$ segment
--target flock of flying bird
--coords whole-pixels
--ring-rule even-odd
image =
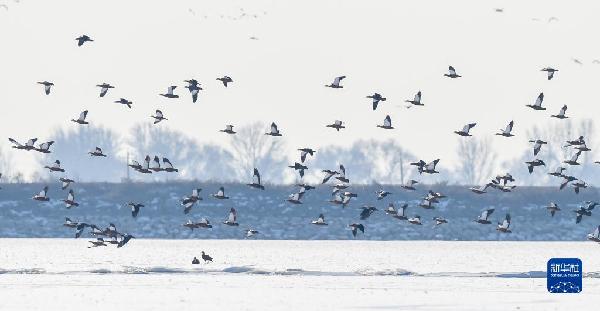
[[[105,246],[110,243],[121,247],[134,237],[127,233],[120,233],[112,222],[104,230],[94,224],[79,222],[67,218],[63,226],[75,229],[75,238],[80,237],[86,229],[97,239],[90,241],[92,247]],[[357,194],[349,190],[351,186],[344,165],[339,165],[339,170],[322,170],[324,176],[321,185],[335,179],[330,203],[346,207]],[[177,173],[178,169],[165,157],[156,156],[146,155],[142,164],[134,160],[127,165],[141,174],[149,174],[161,172]],[[515,180],[510,173],[497,176],[485,185],[473,187],[468,189],[477,194],[484,194],[489,187],[504,192],[511,192],[516,186],[512,184]],[[417,215],[409,217],[406,212],[408,204],[404,203],[397,208],[390,202],[384,212],[396,219],[415,225],[422,225],[421,216]],[[33,138],[22,144],[12,138],[8,138],[15,149],[50,154],[53,141],[42,142],[36,146],[37,138]],[[576,194],[589,185],[575,177],[565,174],[566,168],[561,166],[548,174],[562,179],[560,190],[571,184]],[[586,146],[585,137],[581,136],[574,140],[567,141],[565,147],[573,148],[574,153],[572,157],[563,162],[568,165],[581,165],[577,162],[580,154],[591,150]],[[316,151],[310,148],[299,148],[300,159],[288,167],[298,172],[301,180],[309,168],[306,164],[307,157],[314,155]],[[418,207],[428,210],[435,209],[435,204],[447,196],[430,190],[423,197]],[[200,195],[202,188],[192,189],[191,195],[181,199],[184,214],[188,214],[197,202],[204,200]],[[420,160],[409,164],[416,166],[419,174],[433,174],[440,173],[435,169],[441,159],[428,162]],[[302,204],[303,195],[316,187],[305,183],[298,183],[299,191],[288,196],[287,201],[291,204]],[[598,203],[585,201],[585,205],[575,211],[577,224],[585,216],[591,216],[592,211]],[[184,80],[194,103],[198,100],[199,91],[203,90],[200,83],[194,79]],[[213,228],[208,219],[203,218],[197,222],[189,220],[182,226],[190,229]],[[511,233],[511,216],[507,213],[495,229],[500,233]],[[252,182],[247,184],[251,188],[265,190],[259,170],[254,168]],[[227,217],[221,224],[235,227],[239,226],[236,208],[231,208]],[[365,97],[371,100],[373,110],[377,109],[387,99],[377,92]],[[495,209],[486,209],[473,222],[484,225],[492,223],[489,219]],[[359,216],[360,220],[365,220],[378,210],[375,206],[363,206]],[[73,189],[70,189],[64,202],[67,209],[78,206]],[[543,106],[544,94],[540,93],[534,103],[526,106],[536,111],[547,110]],[[471,123],[454,132],[460,136],[469,138],[476,123]],[[420,90],[411,100],[406,100],[407,108],[415,106],[424,106]],[[514,122],[510,121],[506,127],[494,134],[508,138],[512,137]],[[364,235],[365,224],[357,222],[347,225],[355,238],[360,230]],[[525,163],[530,174],[535,168],[546,164],[539,157]],[[283,135],[274,121],[265,135],[275,138]],[[546,141],[537,139],[529,141],[533,144],[533,157],[537,156]],[[56,161],[44,167],[51,172],[65,172],[60,161]],[[347,76],[338,76],[332,83],[324,86],[334,89],[343,89],[342,82]],[[49,201],[47,185],[39,193],[33,196],[34,201]],[[169,86],[166,92],[158,95],[171,99],[180,97],[175,92],[177,86]],[[150,116],[155,124],[168,120],[161,110],[156,110],[154,115]],[[105,97],[110,89],[116,88],[108,83],[97,84],[100,89],[99,97]],[[80,113],[79,118],[70,120],[79,125],[87,125],[88,110]],[[388,114],[381,124],[376,127],[388,130],[394,129],[391,118]],[[144,205],[136,202],[128,202],[132,212],[132,217],[136,217]],[[217,200],[228,200],[223,186],[210,196]],[[407,191],[414,191],[419,182],[414,179],[400,186]],[[340,131],[345,128],[344,121],[336,120],[331,124],[325,126]],[[76,38],[78,47],[94,40],[86,34]],[[453,67],[449,66],[448,71],[444,76],[454,80],[461,77]],[[107,157],[99,146],[87,153],[92,157]],[[44,81],[38,83],[44,86],[44,93],[49,96],[55,83]],[[310,222],[316,226],[328,226],[324,215],[320,214],[316,220]],[[63,176],[60,179],[63,191],[76,181]],[[225,87],[233,83],[233,79],[227,75],[216,79]],[[548,80],[553,79],[558,70],[548,67],[542,69],[547,75]],[[600,242],[599,227],[587,236],[589,240]],[[229,135],[235,135],[234,125],[229,124],[219,131]],[[556,115],[551,118],[566,119],[567,106],[565,104]],[[392,193],[381,189],[376,192],[376,200],[382,200]],[[553,202],[546,206],[552,217],[560,208]],[[116,103],[132,108],[133,102],[124,98],[119,98]],[[436,226],[445,224],[449,221],[440,216],[432,218]],[[259,233],[256,229],[248,228],[245,232],[245,237],[251,237]],[[212,260],[209,255],[202,254],[206,262]]]

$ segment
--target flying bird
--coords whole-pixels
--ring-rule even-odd
[[[297,162],[295,162],[294,165],[291,165],[287,167],[292,168],[297,171],[298,171],[301,178],[304,176],[304,171],[308,169],[308,167]]]
[[[339,130],[345,128],[344,124],[343,126],[343,121],[339,120],[335,120],[333,124],[326,125],[326,127],[330,127],[336,129],[339,133]]]
[[[102,89],[100,91],[99,97],[104,97],[107,93],[109,89],[113,88],[115,87],[107,83],[104,83],[96,85],[96,86]]]
[[[382,95],[378,93],[374,93],[373,95],[366,96],[366,98],[372,99],[372,107],[374,112],[377,108],[379,103],[387,100],[386,99],[386,98],[382,96]]]
[[[546,110],[546,108],[542,107],[542,105],[544,98],[544,94],[542,93],[540,93],[536,99],[535,103],[532,105],[525,105],[535,110]]]
[[[548,206],[546,206],[546,209],[550,212],[551,216],[551,217],[555,217],[554,216],[556,212],[561,210],[558,205],[554,202],[550,202]]]
[[[358,223],[354,223],[349,225],[350,228],[353,236],[356,237],[358,230],[360,230],[364,235],[364,226],[362,224]]]
[[[215,198],[218,199],[229,199],[229,197],[225,195],[224,187],[222,185],[217,192],[217,193],[211,195]]]
[[[560,119],[564,119],[568,118],[565,114],[567,109],[567,105],[563,105],[563,107],[562,107],[557,115],[552,115],[550,116],[556,118]]]
[[[77,123],[81,125],[85,125],[89,124],[86,120],[85,122],[88,112],[88,110],[83,110],[85,111],[81,112],[78,119],[73,119],[70,121]]]
[[[126,100],[128,99],[120,98],[119,100],[115,101],[115,103],[119,103],[120,104],[125,105],[129,108],[131,109],[132,107],[132,101]]]
[[[173,99],[174,98],[179,98],[179,95],[174,94],[174,90],[175,90],[177,86],[169,86],[166,93],[160,94],[159,95],[164,97]]]
[[[500,221],[497,226],[496,230],[503,233],[511,233],[511,230],[509,229],[511,222],[511,218],[510,214],[507,213],[504,220],[500,224]]]
[[[62,167],[61,169],[61,164],[59,160],[55,160],[55,162],[51,165],[53,166],[44,166],[44,168],[46,168],[51,172],[65,172],[65,171]]]
[[[253,188],[264,190],[265,188],[261,183],[261,179],[260,174],[257,168],[254,168],[253,176],[253,180],[252,183],[248,184],[247,185]]]
[[[405,100],[405,102],[410,103],[412,105],[419,106],[423,106],[425,105],[421,103],[421,91],[418,91],[417,95],[416,93],[413,100]],[[408,107],[410,107],[409,105]]]
[[[49,201],[49,197],[47,196],[48,186],[44,186],[44,187],[39,193],[34,195],[32,198],[33,200],[40,201]]]
[[[329,84],[330,85],[325,85],[326,87],[335,88],[343,88],[342,84],[341,86],[340,84],[343,79],[347,77],[345,76],[339,76],[334,79],[333,83]]]
[[[84,43],[88,42],[92,42],[95,40],[91,39],[88,35],[83,35],[78,37],[74,40],[76,40],[79,47],[81,47]]]
[[[220,78],[215,79],[221,81],[226,88],[228,85],[228,83],[232,83],[233,81],[231,77],[227,76],[224,76]]]
[[[239,226],[239,223],[237,223],[237,213],[235,209],[236,208],[231,208],[227,219],[223,222],[225,225],[232,226]]]
[[[51,91],[51,87],[54,86],[54,83],[46,81],[42,81],[44,82],[36,82],[39,84],[44,85],[44,90],[46,95],[49,95]]]
[[[465,136],[473,136],[469,133],[470,129],[471,129],[476,126],[476,123],[469,123],[471,124],[467,124],[461,129],[463,130],[455,131],[453,132],[459,135],[464,137]]]
[[[547,67],[540,70],[543,71],[547,72],[547,80],[551,80],[554,76],[555,72],[559,71],[560,70],[549,67]]]
[[[131,209],[132,217],[135,218],[136,218],[139,213],[141,207],[145,207],[144,205],[140,203],[130,202],[127,204]]]
[[[79,203],[76,203],[73,189],[70,189],[66,200],[65,198],[63,201],[65,203],[65,207],[68,209],[79,206]]]
[[[391,119],[389,115],[386,115],[385,119],[384,120],[383,125],[377,125],[377,127],[384,129],[394,129],[394,127],[392,125]]]
[[[157,109],[154,115],[150,116],[151,118],[155,119],[153,123],[154,124],[156,124],[164,120],[168,120],[169,119],[165,118],[162,112],[162,111]]]
[[[94,147],[96,148],[92,151],[91,151],[87,153],[91,155],[89,156],[98,157],[107,157],[103,152],[101,148],[99,147]]]
[[[495,209],[486,209],[488,210],[484,210],[480,216],[474,221],[481,224],[491,224],[491,221],[488,220],[489,216],[493,213]]]
[[[15,145],[16,146],[12,146],[12,148],[29,151],[30,150],[34,150],[35,148],[35,144],[38,139],[36,138],[29,139],[24,145],[21,144],[14,139],[12,138],[8,138],[8,139],[11,143]]]
[[[297,150],[301,152],[301,162],[304,163],[306,159],[306,157],[309,153],[310,156],[314,156],[314,154],[316,151],[310,148],[302,148]]]
[[[321,213],[317,219],[312,221],[311,224],[322,226],[326,226],[329,225],[325,222],[325,218],[323,214]]]
[[[534,167],[539,166],[545,166],[545,164],[543,160],[537,159],[533,159],[535,160],[529,161],[524,162],[527,164],[528,170],[530,174],[533,172]]]
[[[448,71],[449,72],[443,75],[450,78],[458,78],[462,76],[460,74],[459,76],[456,72],[455,68],[453,66],[449,66]]]
[[[275,122],[272,122],[270,129],[270,132],[265,133],[265,135],[276,136],[282,136],[279,130],[278,129],[277,124],[276,126]]]
[[[496,135],[507,137],[511,137],[515,135],[512,134],[513,127],[514,125],[514,121],[511,120],[508,124],[505,129],[500,129],[500,132],[495,134]]]
[[[220,132],[223,132],[229,134],[236,134],[236,133],[233,129],[234,126],[232,125],[226,125],[225,129],[224,130],[220,130]]]
[[[32,149],[38,152],[45,153],[51,153],[51,151],[49,150],[52,145],[53,145],[54,141],[50,141],[39,144],[38,148],[37,148]]]

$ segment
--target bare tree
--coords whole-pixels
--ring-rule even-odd
[[[460,178],[459,183],[463,182],[469,185],[477,185],[483,183],[486,179],[491,177],[492,173],[496,166],[496,153],[493,151],[489,137],[483,138],[471,137],[466,139],[460,139],[457,150],[459,157],[459,163],[457,169],[457,174]]]
[[[213,180],[218,181],[231,181],[235,179],[232,163],[233,159],[232,155],[226,150],[218,146],[211,144],[200,144],[192,138],[181,132],[167,129],[163,127],[154,126],[149,123],[141,123],[136,125],[131,129],[128,141],[129,148],[132,152],[131,156],[139,162],[141,162],[145,155],[167,157],[179,170],[179,174],[142,174],[134,175],[134,179],[156,180],[168,178]]]
[[[280,182],[286,179],[290,175],[286,169],[287,161],[285,154],[284,142],[282,137],[272,137],[265,134],[267,126],[262,123],[259,122],[240,127],[232,138],[231,144],[236,164],[237,171],[239,179],[246,180],[250,178],[254,168],[258,168],[261,172],[264,181],[269,181]]]

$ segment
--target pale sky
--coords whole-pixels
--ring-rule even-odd
[[[331,144],[348,146],[358,139],[395,139],[418,157],[427,160],[441,157],[447,168],[457,159],[456,145],[459,137],[453,133],[467,123],[478,122],[471,134],[492,137],[500,162],[512,159],[528,148],[525,133],[534,126],[560,121],[549,118],[564,104],[570,105],[567,114],[575,121],[599,115],[600,107],[595,103],[600,65],[591,62],[600,58],[600,42],[597,38],[599,3],[594,1],[294,1],[66,1],[2,0],[10,9],[0,8],[0,32],[2,64],[0,71],[0,100],[4,113],[0,123],[1,143],[8,148],[7,138],[51,140],[46,133],[58,127],[75,127],[70,120],[87,108],[90,123],[125,132],[136,122],[151,122],[149,115],[160,108],[170,120],[160,125],[182,131],[200,141],[227,144],[219,130],[229,123],[239,126],[257,121],[278,123],[292,154],[296,148],[308,146],[315,148]],[[204,86],[196,104],[192,104],[183,79],[197,78]],[[508,140],[492,135],[511,120],[515,120],[514,139]],[[19,153],[16,163],[21,171],[31,172],[32,154]],[[546,112],[535,112],[524,106],[534,102],[539,92],[544,92]],[[404,108],[404,99],[411,99],[418,90],[422,90],[424,107]],[[374,113],[367,95],[380,92],[388,99]],[[179,100],[166,99],[159,96],[170,85],[178,85]],[[347,129],[339,133],[324,127],[336,119],[347,122]],[[117,86],[101,99],[95,85],[103,82]],[[324,88],[338,75],[346,75],[343,89]],[[50,96],[46,96],[37,81],[50,80],[56,84]],[[453,65],[464,78],[452,80],[444,77],[448,65]],[[78,48],[74,39],[82,34],[89,34],[95,41]],[[387,113],[397,130],[385,131],[378,128]],[[235,82],[227,90],[215,79],[223,75],[230,75]],[[550,82],[540,68],[551,66],[560,70]],[[131,110],[114,103],[121,96],[135,103]],[[493,8],[504,8],[504,13],[495,13]],[[574,64],[572,57],[581,60],[583,65]],[[557,17],[558,21],[548,22],[549,17]],[[233,21],[242,13],[248,15]]]

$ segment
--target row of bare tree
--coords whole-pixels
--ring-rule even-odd
[[[285,167],[297,160],[299,154],[289,152],[285,144],[285,137],[274,139],[264,135],[266,124],[254,123],[239,127],[235,135],[224,135],[224,144],[204,143],[181,132],[149,124],[137,124],[125,135],[120,135],[113,131],[102,127],[79,127],[75,130],[57,130],[49,136],[55,141],[53,153],[39,158],[40,169],[30,177],[30,181],[46,180],[53,177],[41,168],[59,158],[69,177],[82,181],[102,181],[117,182],[127,176],[126,156],[141,162],[145,154],[168,157],[179,170],[179,174],[154,174],[148,175],[131,173],[132,180],[153,181],[177,179],[230,182],[250,180],[254,166],[260,169],[264,182],[277,184],[297,181],[297,174]],[[347,147],[341,146],[328,146],[320,148],[314,158],[308,157],[309,168],[304,181],[315,183],[322,179],[321,169],[335,169],[340,163],[344,164],[353,183],[366,184],[370,183],[399,184],[416,177],[416,171],[409,163],[418,159],[395,140],[380,141],[370,140],[360,140]],[[498,173],[509,172],[522,184],[533,185],[550,185],[556,182],[546,174],[529,174],[524,162],[534,158],[530,148],[512,160],[500,164],[490,137],[470,137],[459,140],[457,151],[459,161],[452,167],[445,163],[445,173],[426,179],[430,182],[445,182],[469,185],[478,185],[486,182]],[[582,166],[569,168],[571,174],[591,183],[597,175],[585,169],[586,164],[593,164],[595,154],[593,137],[594,123],[590,119],[576,124],[568,120],[541,128],[535,127],[527,133],[527,139],[540,139],[548,141],[538,156],[546,162],[548,170],[552,170],[570,155],[571,150],[563,147],[565,141],[583,135],[592,151],[585,153],[581,158]],[[0,171],[4,176],[2,182],[22,182],[27,181],[14,164],[14,151],[0,147]],[[109,157],[101,159],[93,159],[85,155],[96,146],[100,146]]]

